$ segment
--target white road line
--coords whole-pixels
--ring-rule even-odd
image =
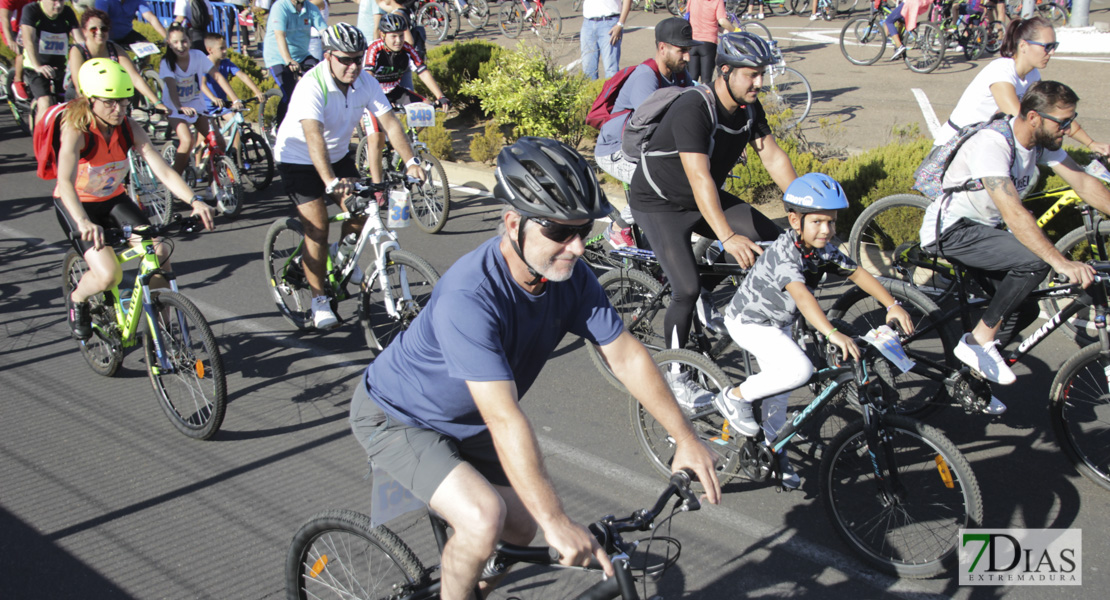
[[[940,129],[941,125],[924,91],[919,88],[912,88],[911,90],[915,97],[921,109],[923,116],[930,131],[932,138],[936,139]]]

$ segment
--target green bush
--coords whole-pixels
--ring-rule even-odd
[[[442,160],[453,161],[455,157],[452,141],[451,134],[444,125],[446,118],[445,114],[437,111],[436,116],[437,123],[435,127],[430,127],[420,130],[417,138],[428,146],[428,150],[436,157]]]
[[[6,65],[10,66],[13,64],[15,56],[6,44],[0,44],[0,57]]]
[[[556,138],[576,147],[587,132],[583,117],[594,97],[587,97],[589,80],[582,74],[568,74],[540,49],[519,44],[515,51],[504,53],[496,65],[488,62],[483,68],[486,74],[463,85],[462,90],[479,98],[483,109],[500,124],[514,126],[514,137],[530,135]]]
[[[473,136],[469,147],[471,160],[492,165],[503,145],[504,141],[504,137],[498,125],[494,121],[486,124],[484,134]]]
[[[490,63],[495,64],[499,62],[501,56],[505,51],[494,43],[482,40],[474,40],[437,46],[427,53],[427,64],[429,69],[445,96],[461,109],[470,108],[480,108],[479,98],[462,90],[463,84],[479,77],[483,66]],[[414,81],[419,93],[431,97],[430,92],[418,77]]]

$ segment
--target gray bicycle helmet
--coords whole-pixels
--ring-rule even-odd
[[[340,22],[325,29],[322,36],[322,42],[325,50],[343,52],[354,54],[365,52],[368,45],[365,37],[360,30],[356,27],[344,22]]]
[[[806,214],[819,211],[840,210],[848,208],[848,200],[842,186],[835,180],[829,176],[821,173],[810,173],[795,179],[788,187],[783,198],[784,206],[788,212],[795,212],[801,214]]]
[[[534,137],[522,137],[515,143],[502,149],[497,159],[495,197],[509,204],[524,216],[564,220],[595,219],[609,214],[611,208],[600,188],[592,170],[582,156],[565,144],[551,139]]]
[[[387,14],[382,16],[379,25],[379,29],[383,34],[388,33],[395,33],[405,31],[409,29],[409,23],[405,16],[400,14]]]
[[[727,65],[734,68],[741,67],[749,67],[759,69],[773,64],[777,62],[771,45],[759,36],[746,32],[731,32],[720,37],[716,59],[716,66]]]

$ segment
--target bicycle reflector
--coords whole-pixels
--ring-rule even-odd
[[[934,459],[937,466],[937,469],[945,486],[950,489],[954,488],[954,481],[950,470],[945,460],[942,455],[938,454]]]
[[[198,378],[203,379],[205,374],[205,367],[203,361],[199,360],[196,360],[194,368]]]
[[[327,564],[329,559],[327,555],[323,555],[314,563],[309,573],[312,578],[316,578],[323,571]]]

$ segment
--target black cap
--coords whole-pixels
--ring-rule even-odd
[[[690,24],[687,20],[677,17],[673,17],[662,20],[655,26],[655,39],[657,43],[662,42],[681,47],[689,47],[703,44],[699,41],[695,41],[692,37],[692,28]]]

